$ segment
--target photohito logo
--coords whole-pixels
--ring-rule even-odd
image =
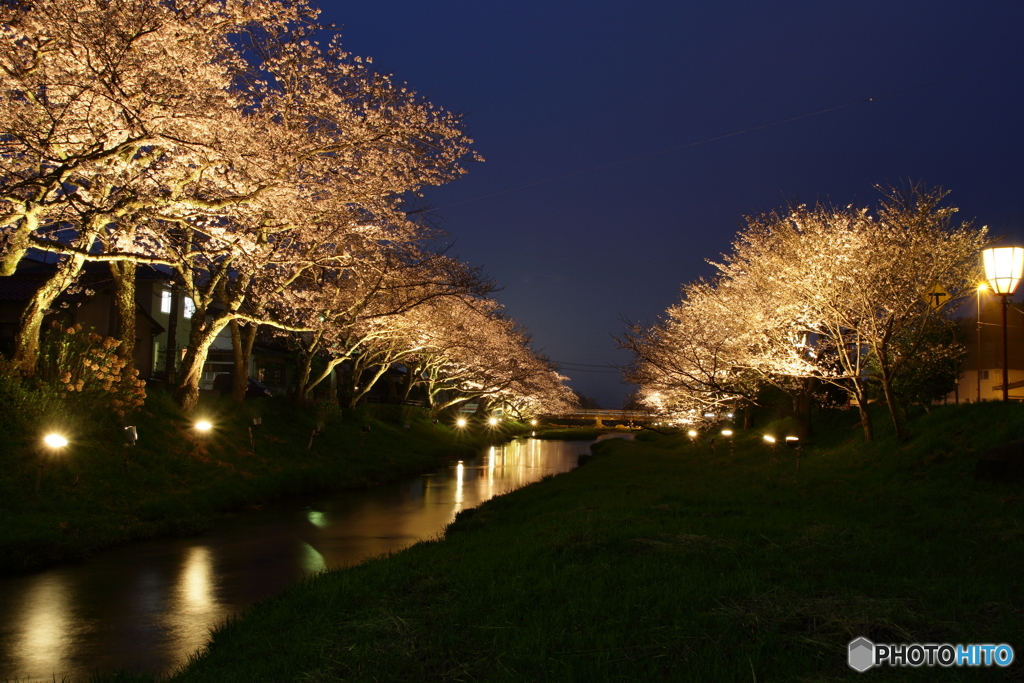
[[[850,642],[848,648],[848,665],[860,673],[872,667],[887,664],[891,666],[940,666],[944,667],[957,666],[1007,666],[1013,662],[1014,654],[1012,647],[1006,644],[975,644],[967,645],[935,644],[876,644],[865,638],[861,637]]]

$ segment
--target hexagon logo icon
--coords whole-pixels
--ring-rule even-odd
[[[859,672],[865,671],[873,666],[874,652],[874,644],[865,638],[861,637],[850,642],[848,648],[848,663],[850,667]]]

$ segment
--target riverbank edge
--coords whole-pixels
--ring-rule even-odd
[[[210,437],[198,437],[191,418],[178,413],[164,395],[153,396],[137,419],[138,445],[126,447],[117,434],[89,435],[72,444],[60,458],[48,460],[37,496],[31,488],[41,454],[27,443],[4,454],[15,462],[0,478],[0,487],[8,493],[0,513],[0,575],[17,575],[81,560],[104,549],[137,541],[201,534],[226,517],[273,502],[315,494],[364,489],[435,471],[455,460],[473,457],[482,448],[528,432],[528,426],[515,422],[457,428],[453,420],[435,421],[424,408],[372,404],[350,412],[323,406],[297,406],[283,399],[259,399],[239,407],[223,399],[207,399],[194,415],[209,415],[216,425]],[[249,431],[255,415],[263,423]]]
[[[952,407],[936,410],[914,426],[919,434],[909,443],[859,443],[855,425],[847,424],[822,447],[805,449],[799,475],[790,449],[771,454],[757,433],[738,435],[734,454],[676,436],[648,435],[642,442],[603,441],[588,466],[540,481],[461,513],[441,537],[356,567],[324,573],[258,604],[213,632],[212,643],[170,680],[174,681],[294,680],[306,676],[320,680],[435,680],[456,670],[467,680],[667,680],[685,673],[691,680],[738,680],[743,677],[847,680],[858,675],[846,666],[845,644],[858,634],[884,642],[1005,642],[1022,627],[1021,580],[1008,560],[1024,550],[1019,532],[1024,494],[1020,484],[994,486],[971,478],[976,452],[1014,439],[1024,426],[1020,407]],[[949,549],[995,533],[1002,542],[973,547],[970,559]],[[925,681],[942,670],[891,670]],[[1013,671],[955,671],[969,679]],[[124,673],[97,681],[153,680]]]

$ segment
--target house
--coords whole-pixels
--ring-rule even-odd
[[[977,300],[974,315],[962,320],[965,333],[963,342],[968,352],[962,365],[957,389],[946,397],[947,403],[1002,400],[1002,303],[999,298],[991,295],[983,295]],[[1007,309],[1007,343],[1009,386],[1009,399],[1014,400],[1024,400],[1024,312],[1015,302],[1010,302]]]

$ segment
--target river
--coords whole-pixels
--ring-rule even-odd
[[[86,681],[92,672],[122,669],[163,674],[173,671],[208,640],[209,631],[234,613],[304,577],[329,569],[354,565],[369,557],[400,549],[439,534],[457,512],[551,474],[571,470],[591,443],[521,439],[485,449],[473,460],[457,462],[439,472],[389,485],[274,504],[226,518],[212,531],[197,537],[137,542],[102,552],[84,562],[56,567],[32,575],[0,578],[0,675],[10,681]]]

